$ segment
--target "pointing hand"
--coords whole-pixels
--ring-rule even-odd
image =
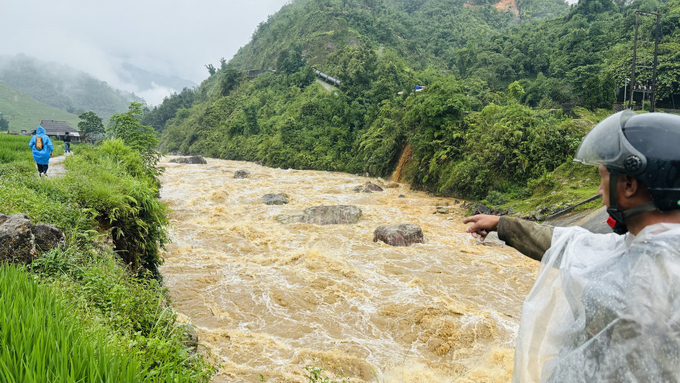
[[[463,220],[463,223],[474,223],[473,225],[466,228],[466,233],[471,233],[474,238],[476,238],[479,236],[481,241],[484,241],[489,232],[497,230],[497,226],[499,221],[500,216],[490,215],[477,215],[468,217]]]

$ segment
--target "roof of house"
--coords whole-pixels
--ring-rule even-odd
[[[47,135],[50,136],[67,135],[65,134],[74,135],[80,135],[80,132],[78,130],[71,127],[64,121],[46,120],[42,120],[40,125],[45,129]],[[32,134],[36,134],[34,133],[37,128],[33,130]]]

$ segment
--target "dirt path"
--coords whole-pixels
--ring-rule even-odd
[[[63,176],[67,171],[64,165],[65,155],[54,157],[50,159],[49,166],[47,173],[49,177],[53,177],[54,178]]]

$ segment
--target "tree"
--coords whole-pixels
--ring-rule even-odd
[[[209,72],[210,76],[214,75],[216,72],[216,68],[211,64],[210,64],[205,65],[205,66]]]
[[[221,92],[223,96],[227,96],[231,90],[235,88],[240,82],[242,78],[242,73],[232,65],[228,64],[224,69],[220,83]]]
[[[96,114],[92,110],[87,112],[83,113],[78,116],[81,120],[78,124],[78,128],[82,131],[84,135],[91,133],[104,133],[105,129],[101,118]]]
[[[302,44],[298,43],[293,43],[288,50],[284,50],[280,52],[276,63],[278,72],[288,75],[299,71],[306,63],[302,56],[303,48]]]
[[[0,115],[0,131],[9,131],[9,122],[3,117],[5,116]]]
[[[161,154],[156,151],[159,141],[152,126],[145,126],[140,123],[141,119],[139,116],[143,113],[142,108],[142,104],[137,102],[131,102],[128,112],[124,113],[116,113],[109,118],[110,123],[107,129],[107,135],[112,138],[119,138],[123,140],[125,144],[138,151],[144,160],[146,166],[150,169],[155,168],[160,159]]]
[[[509,85],[508,88],[508,100],[511,102],[519,102],[520,98],[525,94],[525,92],[521,85],[520,85],[518,81],[515,81]]]

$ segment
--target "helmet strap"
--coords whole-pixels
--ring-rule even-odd
[[[625,224],[627,219],[628,219],[647,212],[657,210],[655,203],[653,201],[647,202],[624,211],[618,207],[617,196],[617,183],[619,176],[619,174],[615,172],[610,172],[609,191],[609,203],[610,205],[607,209],[608,214],[621,224]]]
[[[607,209],[607,211],[611,217],[621,224],[625,224],[625,217],[624,212],[618,207],[617,198],[617,190],[618,173],[610,171],[609,188],[609,205],[610,205]]]

